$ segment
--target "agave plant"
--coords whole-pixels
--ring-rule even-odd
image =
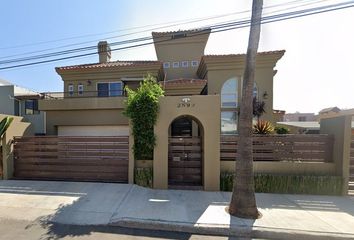
[[[8,116],[4,118],[0,123],[0,138],[2,138],[2,137],[10,125],[13,120],[13,117],[8,117]]]
[[[258,120],[253,126],[253,133],[256,134],[271,134],[274,130],[274,128],[272,124],[268,121],[262,120]]]

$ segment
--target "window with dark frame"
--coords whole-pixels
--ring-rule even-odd
[[[111,82],[107,83],[98,83],[97,86],[98,97],[105,97],[122,96],[123,94],[123,90],[122,92],[123,87],[123,83],[121,82]]]
[[[193,67],[197,67],[199,64],[199,62],[195,60],[191,61],[191,66]]]
[[[69,84],[68,86],[68,90],[69,96],[73,96],[74,92],[74,88],[73,84]]]
[[[83,95],[84,88],[83,84],[79,84],[78,87],[78,95]]]
[[[163,64],[163,68],[170,68],[170,62],[164,62]]]
[[[178,62],[173,62],[172,67],[175,68],[179,68],[180,67],[180,63]]]
[[[25,113],[26,115],[30,115],[39,114],[38,105],[38,100],[36,99],[32,99],[30,100],[25,100]]]

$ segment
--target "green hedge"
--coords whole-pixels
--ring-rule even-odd
[[[153,169],[151,168],[135,168],[134,177],[134,183],[138,185],[143,187],[147,187],[152,188],[153,186]]]
[[[300,194],[330,195],[341,195],[343,181],[342,177],[338,176],[295,175],[281,175],[259,174],[255,174],[254,178],[255,180],[255,191],[261,193],[277,193]],[[232,191],[233,182],[234,174],[225,172],[221,173],[220,186],[221,191]]]
[[[134,143],[133,147],[134,157],[137,160],[152,160],[154,148],[156,144],[156,140],[154,132],[154,125],[156,124],[159,107],[159,99],[163,94],[164,92],[160,85],[152,75],[147,75],[141,83],[138,89],[134,90],[130,89],[127,85],[125,88],[128,96],[125,102],[126,105],[123,113],[130,118],[132,125],[132,134],[134,137]]]

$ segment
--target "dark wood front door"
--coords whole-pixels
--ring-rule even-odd
[[[168,170],[168,182],[170,187],[177,186],[202,186],[202,146],[200,137],[170,137],[169,140]]]

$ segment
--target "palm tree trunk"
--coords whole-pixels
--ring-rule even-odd
[[[253,0],[252,9],[252,15],[250,32],[247,52],[243,83],[242,95],[242,99],[240,107],[239,132],[238,150],[236,162],[235,176],[232,197],[229,207],[229,213],[234,216],[255,219],[259,217],[259,213],[256,204],[254,187],[253,164],[252,130],[253,103],[253,89],[255,73],[256,57],[259,43],[263,0]]]

